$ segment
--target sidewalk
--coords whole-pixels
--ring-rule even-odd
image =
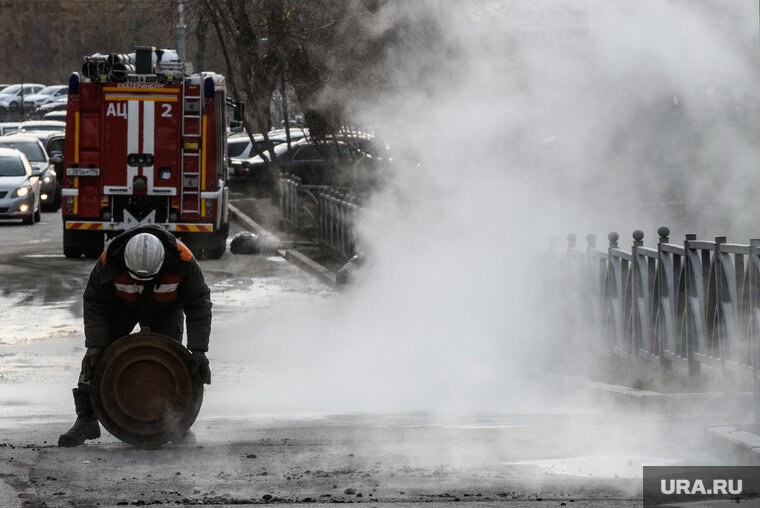
[[[320,264],[305,255],[294,247],[292,240],[284,242],[276,235],[254,220],[237,207],[230,202],[229,207],[230,213],[233,219],[250,231],[260,237],[264,250],[274,252],[293,264],[313,275],[326,285],[332,288],[337,288],[335,272]]]
[[[716,425],[707,428],[707,439],[711,446],[726,460],[727,465],[746,466],[755,466],[760,465],[760,424],[751,423],[731,425]]]
[[[648,390],[639,390],[629,387],[593,381],[560,374],[549,375],[560,381],[561,385],[575,391],[589,394],[597,404],[618,408],[633,416],[641,414],[655,414],[687,421],[696,421],[709,422],[704,424],[706,445],[728,466],[739,466],[760,465],[760,423],[752,423],[752,392],[738,392],[735,397],[727,398],[723,393],[664,393]]]

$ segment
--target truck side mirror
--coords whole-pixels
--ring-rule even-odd
[[[234,101],[235,106],[234,111],[233,117],[235,121],[243,122],[246,116],[246,106],[244,102],[240,101]]]

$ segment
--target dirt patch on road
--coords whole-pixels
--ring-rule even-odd
[[[462,433],[443,426],[404,422],[390,423],[387,418],[372,419],[339,417],[326,419],[266,421],[249,418],[206,419],[195,424],[200,443],[193,445],[168,445],[152,450],[138,449],[107,436],[77,449],[60,449],[53,442],[68,423],[42,424],[11,429],[0,442],[0,481],[10,488],[20,504],[32,506],[116,506],[121,505],[204,504],[221,505],[275,503],[360,503],[405,505],[477,502],[479,507],[507,503],[525,503],[531,506],[580,506],[592,498],[599,507],[609,503],[635,506],[641,481],[637,478],[597,478],[550,475],[540,468],[516,464],[515,459],[531,456],[552,456],[556,442],[540,443],[541,430],[524,429]]]

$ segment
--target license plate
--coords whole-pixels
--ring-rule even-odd
[[[66,175],[75,177],[82,176],[99,176],[100,172],[100,168],[66,168]]]

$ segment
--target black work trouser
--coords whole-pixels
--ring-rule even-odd
[[[148,319],[141,322],[141,328],[145,327],[149,327],[152,332],[163,334],[181,343],[183,332],[183,313],[180,309],[178,312],[152,316]],[[138,323],[138,319],[136,315],[130,314],[123,314],[111,320],[109,330],[108,345],[109,345],[121,338],[130,334]],[[84,381],[84,363],[87,359],[83,358],[78,381],[78,387],[80,391],[87,393],[90,391],[90,381]]]

